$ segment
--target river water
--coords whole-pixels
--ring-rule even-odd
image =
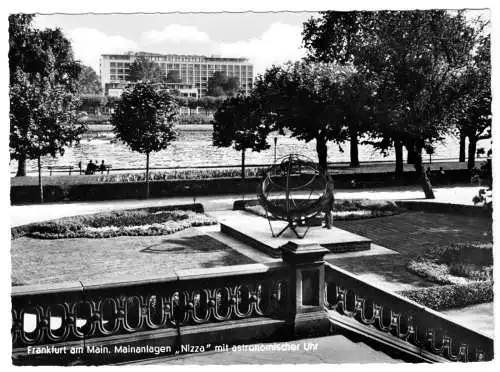
[[[212,130],[205,128],[196,130],[180,130],[178,138],[170,144],[167,149],[150,155],[150,167],[177,167],[227,165],[240,165],[242,153],[231,148],[218,148],[212,145]],[[54,158],[49,156],[42,158],[42,165],[45,174],[47,166],[56,165],[72,165],[77,169],[78,161],[82,162],[83,168],[91,160],[111,164],[113,169],[122,168],[145,168],[145,155],[132,151],[124,144],[114,139],[112,132],[103,132],[98,138],[92,137],[84,138],[79,144],[66,149],[64,155]],[[294,153],[305,155],[317,160],[314,141],[307,143],[288,136],[276,135],[271,134],[268,138],[269,150],[258,152],[246,151],[246,164],[271,164],[274,159],[274,138],[277,138],[276,154],[278,158]],[[454,159],[458,157],[458,140],[454,137],[449,137],[445,142],[437,144],[435,152],[431,159]],[[359,161],[377,161],[381,160],[394,161],[394,153],[390,152],[389,156],[385,157],[368,145],[359,145]],[[328,143],[328,162],[349,162],[349,142],[342,145],[344,152],[339,151],[339,146],[334,143]],[[27,164],[27,174],[34,174],[37,170],[37,160],[29,160]],[[10,167],[12,172],[17,171],[17,161],[11,161]],[[477,146],[490,148],[489,141],[483,141]],[[423,159],[429,159],[425,155]]]

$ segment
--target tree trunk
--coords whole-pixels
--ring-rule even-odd
[[[39,184],[40,200],[41,203],[44,203],[43,187],[42,180],[42,171],[41,162],[41,158],[42,157],[38,156],[38,180]]]
[[[473,169],[475,166],[475,158],[476,152],[477,142],[476,138],[469,136],[468,155],[467,161],[467,165],[468,169]]]
[[[424,193],[426,199],[434,199],[435,197],[432,188],[432,186],[423,166],[422,157],[422,150],[421,148],[414,151],[415,156],[414,157],[414,166],[417,174],[421,180]]]
[[[350,167],[359,167],[359,162],[358,143],[358,133],[357,128],[351,128],[350,139]]]
[[[245,148],[243,148],[242,151],[242,158],[241,173],[241,177],[244,181],[245,177]]]
[[[396,158],[395,173],[396,179],[398,179],[402,177],[404,171],[403,156],[403,145],[401,141],[400,140],[396,140],[394,141],[395,153]]]
[[[407,164],[416,164],[414,163],[419,160],[417,160],[418,155],[416,151],[415,150],[415,145],[413,141],[409,141],[407,145],[406,145],[408,153],[407,156]],[[420,156],[421,158],[421,153]]]
[[[320,169],[326,171],[327,169],[327,148],[326,141],[323,136],[319,136],[317,137],[316,138],[316,147],[318,158],[318,165]]]
[[[459,162],[465,162],[466,160],[465,151],[465,147],[466,137],[464,134],[460,133],[459,144]]]
[[[18,169],[16,175],[16,177],[22,176],[26,176],[26,157],[25,155],[21,155],[18,160]]]
[[[149,197],[150,192],[149,187],[149,152],[147,152],[146,155],[146,199],[150,198]]]

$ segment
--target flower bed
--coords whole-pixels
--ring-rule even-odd
[[[353,200],[336,200],[333,215],[334,220],[349,220],[370,218],[395,215],[400,213],[404,210],[396,205],[393,201],[377,200],[351,199]],[[245,204],[244,209],[249,212],[261,216],[266,217],[266,213],[263,207],[253,202]],[[324,215],[322,212],[318,214],[318,218],[322,219]]]
[[[188,210],[163,210],[158,211],[144,210],[131,210],[100,213],[93,215],[70,217],[52,221],[32,224],[20,229],[12,229],[12,239],[25,235],[33,238],[46,239],[87,238],[104,238],[120,236],[140,236],[167,235],[190,227],[216,224],[217,222],[214,218]]]
[[[408,262],[407,267],[408,270],[432,282],[440,284],[465,284],[480,281],[489,281],[493,279],[493,256],[491,243],[461,243],[442,247],[438,247],[430,249],[422,256]]]
[[[398,293],[420,304],[436,310],[462,307],[481,303],[492,302],[494,294],[492,281],[483,281],[466,284],[447,285],[407,290]]]

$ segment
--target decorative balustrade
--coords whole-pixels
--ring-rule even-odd
[[[487,361],[493,359],[493,339],[462,326],[446,318],[441,314],[398,295],[387,292],[368,283],[356,277],[350,273],[327,263],[325,273],[325,303],[328,309],[335,310],[335,314],[340,313],[339,322],[343,323],[342,318],[347,318],[355,322],[344,322],[343,327],[356,328],[358,332],[368,332],[372,330],[377,330],[376,339],[382,333],[389,336],[383,340],[390,343],[395,347],[401,347],[408,350],[415,346],[414,351],[421,355],[428,353],[427,359],[436,361],[443,360],[468,362],[475,361]]]
[[[333,328],[353,333],[403,354],[403,359],[425,361],[485,361],[493,359],[493,340],[447,319],[443,315],[402,297],[374,286],[337,267],[324,262],[323,257],[327,250],[314,244],[290,242],[283,247],[283,262],[179,271],[172,277],[153,277],[115,283],[83,282],[48,285],[14,287],[12,293],[12,340],[14,361],[19,364],[72,363],[74,359],[48,355],[37,356],[30,355],[29,347],[79,347],[119,345],[170,345],[179,348],[182,344],[248,342],[260,339],[319,336],[328,334]],[[76,357],[77,361],[88,364],[128,361],[139,356],[107,357],[84,352]]]
[[[260,317],[278,317],[286,310],[287,276],[286,265],[279,263],[267,265],[245,265],[214,269],[179,271],[177,276],[169,278],[153,278],[115,284],[83,283],[79,285],[66,285],[62,287],[30,286],[14,288],[12,295],[12,340],[14,350],[33,346],[68,343],[113,336],[128,335],[143,332],[170,329],[203,324]]]

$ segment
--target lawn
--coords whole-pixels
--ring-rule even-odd
[[[113,280],[121,276],[135,276],[139,278],[144,275],[159,274],[171,275],[175,270],[182,269],[203,268],[254,263],[255,262],[195,228],[190,228],[167,236],[127,236],[99,239],[35,239],[24,237],[12,240],[11,252],[12,262],[12,280],[14,285],[76,281],[84,279]]]

